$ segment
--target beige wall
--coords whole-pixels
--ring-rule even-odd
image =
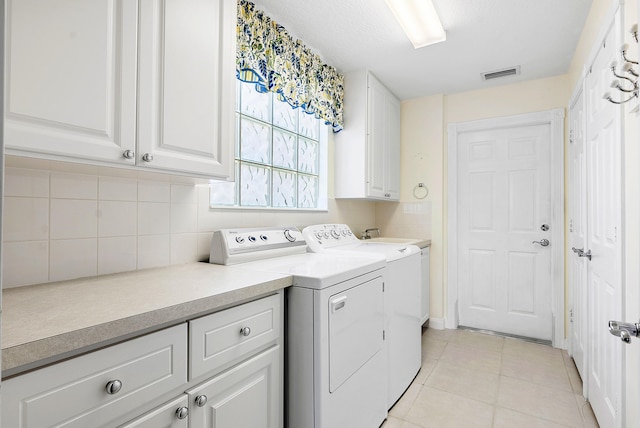
[[[401,202],[393,213],[389,214],[391,210],[386,204],[377,204],[376,221],[386,235],[389,230],[395,231],[399,221],[414,225],[404,212],[404,207],[421,201],[414,197],[413,190],[417,183],[422,182],[430,189],[426,201],[431,224],[420,237],[432,239],[431,262],[431,314],[437,325],[446,315],[446,244],[447,210],[446,185],[447,163],[447,124],[562,108],[566,106],[570,92],[567,75],[544,79],[536,80],[450,95],[438,95],[402,101],[401,146],[402,169],[401,174]],[[405,227],[396,233],[397,236],[409,236]]]

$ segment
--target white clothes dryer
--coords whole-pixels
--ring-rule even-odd
[[[229,265],[231,269],[253,270],[258,275],[262,272],[275,272],[293,275],[293,286],[287,289],[286,294],[285,409],[286,426],[292,428],[370,428],[380,426],[386,417],[387,413],[385,371],[386,360],[383,348],[384,314],[383,273],[386,269],[384,257],[372,258],[359,255],[316,254],[306,253],[306,245],[298,245],[303,239],[296,228],[269,228],[265,229],[228,229],[215,232],[210,260]]]
[[[409,386],[421,368],[421,268],[420,249],[414,245],[373,242],[357,239],[348,226],[344,224],[321,224],[304,228],[302,232],[310,251],[321,254],[337,254],[348,255],[359,254],[377,257],[383,255],[388,263],[385,275],[385,311],[386,315],[385,328],[385,350],[387,357],[388,376],[387,397],[387,409],[391,408]]]

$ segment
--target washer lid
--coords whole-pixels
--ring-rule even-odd
[[[364,254],[346,253],[342,254],[336,253],[307,253],[274,258],[245,263],[228,267],[232,269],[247,269],[254,270],[258,275],[260,271],[267,272],[274,272],[292,275],[295,286],[317,289],[325,288],[385,267],[387,259],[381,254]]]
[[[383,255],[387,261],[392,261],[415,254],[419,254],[420,250],[418,246],[413,245],[386,243],[378,242],[359,241],[357,242],[333,247],[325,251],[330,254],[340,252],[348,254],[360,253],[364,255],[377,254]]]

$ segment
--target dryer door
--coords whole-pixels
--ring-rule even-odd
[[[328,300],[329,322],[329,350],[330,392],[334,392],[353,374],[383,347],[384,313],[383,282],[382,277],[377,277],[371,280],[330,296]]]

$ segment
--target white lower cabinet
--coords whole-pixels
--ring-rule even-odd
[[[123,425],[119,428],[187,428],[189,424],[188,396],[185,393],[178,398],[167,403],[130,422]]]
[[[188,428],[282,428],[283,415],[283,292],[275,294],[162,330],[2,381],[0,426],[15,428]],[[190,365],[188,354],[202,358],[197,377]],[[188,369],[192,376],[187,377]]]
[[[282,393],[281,356],[281,346],[275,346],[227,371],[226,371],[192,390],[188,391],[190,403],[194,403],[189,417],[191,428],[277,428],[282,427],[282,402],[280,398]]]
[[[3,381],[1,427],[24,428],[62,427],[67,428],[93,428],[112,427],[122,422],[122,418],[138,409],[153,406],[154,402],[187,382],[187,325],[183,324],[122,343]]]

